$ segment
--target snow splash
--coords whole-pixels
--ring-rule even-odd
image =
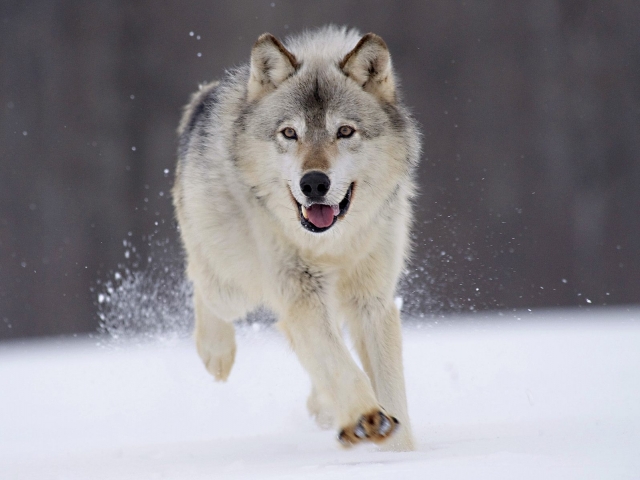
[[[124,261],[108,281],[98,281],[95,289],[97,313],[100,321],[98,331],[112,340],[142,339],[166,341],[190,336],[193,330],[194,318],[192,299],[193,290],[184,273],[184,253],[176,240],[165,239],[160,241],[150,238],[143,239],[148,247],[148,255],[143,256],[130,240],[123,240]],[[459,310],[454,303],[445,300],[442,289],[444,281],[439,281],[429,274],[429,265],[434,259],[429,255],[421,258],[414,258],[401,279],[398,289],[396,303],[400,308],[404,320],[417,320],[441,317],[444,313]],[[241,329],[248,327],[256,331],[276,321],[274,314],[265,308],[259,308],[235,325]]]
[[[175,261],[176,257],[182,260],[168,240],[149,244],[152,252],[147,258],[146,267],[141,267],[142,260],[135,247],[130,241],[124,240],[123,244],[125,248],[124,256],[128,265],[121,265],[121,271],[114,272],[113,279],[101,283],[97,297],[98,316],[100,320],[99,331],[115,340],[133,337],[144,337],[156,339],[164,337],[184,337],[190,334],[193,324],[192,289],[183,272],[181,261]]]
[[[142,340],[168,341],[191,336],[194,323],[193,296],[193,287],[184,274],[184,254],[169,238],[164,240],[149,242],[150,253],[145,262],[131,241],[123,240],[125,264],[121,264],[119,271],[114,272],[112,278],[104,282],[98,282],[96,302],[98,316],[100,320],[98,332],[114,341],[131,339]],[[274,315],[267,309],[259,308],[252,312],[237,326],[257,330],[276,321]]]

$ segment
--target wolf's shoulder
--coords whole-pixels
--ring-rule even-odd
[[[209,114],[218,101],[220,81],[214,81],[207,84],[201,85],[198,91],[192,94],[190,101],[184,108],[182,117],[178,129],[178,135],[181,137],[192,132],[198,122]]]
[[[192,94],[190,101],[184,108],[177,132],[178,132],[179,146],[178,151],[181,158],[186,156],[193,137],[198,135],[205,136],[206,124],[211,117],[213,111],[216,105],[219,101],[219,93],[220,81],[215,81],[204,85],[200,85],[199,90]]]
[[[234,116],[236,111],[240,109],[245,102],[246,92],[246,78],[248,74],[248,66],[228,71],[221,80],[200,85],[198,90],[191,96],[190,100],[184,108],[177,132],[179,140],[179,153],[183,156],[187,151],[191,143],[210,135],[222,117]]]

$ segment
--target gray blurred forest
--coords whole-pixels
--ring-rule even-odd
[[[332,22],[379,33],[388,43],[409,104],[424,129],[424,146],[415,236],[416,252],[405,294],[426,314],[476,310],[626,304],[640,302],[640,4],[637,0],[389,1],[145,1],[1,0],[0,5],[0,338],[96,331],[97,291],[127,260],[124,255],[135,245],[137,258],[145,259],[154,241],[167,241],[166,266],[181,268],[169,195],[177,145],[175,134],[181,108],[199,83],[222,76],[224,69],[247,61],[253,41],[265,30],[280,36]]]

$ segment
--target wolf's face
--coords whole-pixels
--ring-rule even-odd
[[[386,199],[397,192],[399,182],[408,175],[411,166],[408,152],[412,147],[408,130],[413,127],[396,104],[394,81],[388,50],[382,39],[369,33],[350,51],[336,58],[309,53],[302,44],[291,53],[273,37],[266,35],[260,38],[253,49],[248,90],[248,107],[244,116],[245,128],[242,140],[243,167],[255,197],[287,226],[316,235],[330,230],[336,233],[350,226],[356,229],[380,215]]]

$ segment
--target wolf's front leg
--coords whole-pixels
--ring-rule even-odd
[[[214,376],[217,381],[226,381],[233,365],[236,351],[235,334],[234,327],[231,321],[226,321],[220,318],[211,311],[199,290],[195,288],[194,295],[195,317],[195,340],[198,353],[204,363],[207,370]]]
[[[368,378],[359,368],[351,356],[344,342],[338,325],[329,315],[326,308],[318,301],[309,300],[297,302],[281,315],[280,327],[284,331],[303,366],[311,377],[315,389],[319,389],[330,398],[339,428],[339,440],[346,446],[364,441],[381,442],[390,437],[397,428],[398,421],[385,413],[376,399]]]
[[[349,327],[355,346],[364,367],[373,384],[378,401],[391,415],[397,416],[402,427],[398,433],[384,446],[389,449],[403,451],[415,449],[407,409],[402,357],[402,337],[400,319],[398,311],[391,298],[386,306],[381,304],[379,298],[372,298],[370,302],[352,302],[348,312]]]

